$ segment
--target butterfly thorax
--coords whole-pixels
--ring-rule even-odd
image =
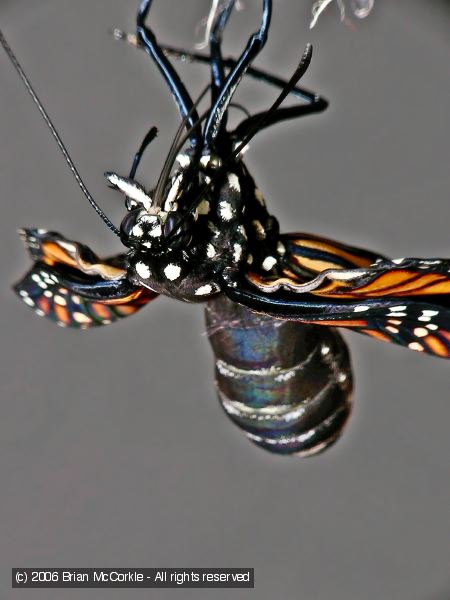
[[[131,249],[128,258],[128,276],[133,283],[144,286],[157,292],[184,301],[203,301],[221,292],[220,280],[230,280],[250,263],[268,272],[277,265],[278,222],[267,212],[263,198],[242,161],[236,162],[227,172],[217,172],[221,164],[216,157],[204,156],[199,161],[199,167],[193,175],[191,161],[185,154],[179,159],[182,166],[172,176],[165,192],[165,199],[160,208],[154,207],[151,193],[147,205],[130,203],[131,211],[124,220],[122,228],[124,241]]]

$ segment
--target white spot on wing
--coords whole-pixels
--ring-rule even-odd
[[[414,335],[417,337],[424,337],[428,335],[429,333],[427,329],[423,327],[419,327],[414,329]]]
[[[270,271],[277,262],[277,261],[274,257],[270,256],[267,256],[262,263],[262,268],[267,271]]]
[[[67,303],[66,299],[61,296],[57,295],[54,298],[55,303],[56,303],[62,306],[66,306],[67,304]]]
[[[82,324],[86,324],[91,322],[91,319],[82,313],[78,312],[74,312],[73,315],[74,320],[78,323]]]
[[[386,330],[392,333],[397,334],[399,333],[399,329],[396,327],[392,326],[388,326],[387,325]]]
[[[422,312],[422,316],[421,316],[417,319],[422,322],[429,322],[433,316],[437,316],[439,313],[439,311],[431,310],[423,310]]]
[[[413,342],[408,345],[408,348],[419,352],[423,352],[424,350],[423,346],[417,342]]]

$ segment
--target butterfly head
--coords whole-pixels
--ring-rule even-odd
[[[169,252],[189,245],[191,240],[191,232],[194,221],[194,215],[186,212],[180,208],[179,203],[181,198],[185,207],[188,198],[193,196],[192,185],[187,181],[183,171],[178,171],[170,180],[160,199],[156,198],[155,193],[149,193],[139,184],[133,180],[121,177],[114,173],[107,173],[106,176],[112,187],[121,190],[126,196],[125,204],[127,209],[127,213],[122,221],[120,228],[120,236],[124,245],[139,252],[144,252],[157,255]]]

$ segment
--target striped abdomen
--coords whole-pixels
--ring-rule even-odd
[[[274,453],[306,456],[322,451],[339,437],[351,410],[352,375],[347,348],[340,334],[333,329],[277,319],[255,313],[223,296],[208,302],[206,308],[207,332],[216,357],[216,382],[219,399],[225,411],[232,421],[244,431],[248,438],[258,445]]]

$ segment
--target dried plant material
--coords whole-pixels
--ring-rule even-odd
[[[204,49],[208,46],[211,32],[218,14],[229,6],[231,2],[235,3],[234,8],[238,11],[244,10],[245,7],[243,2],[239,0],[212,0],[212,3],[210,11],[207,17],[201,20],[196,32],[198,35],[198,30],[204,27],[205,29],[202,41],[196,44],[195,47],[198,51]]]
[[[374,3],[375,0],[352,0],[350,5],[352,13],[354,16],[360,19],[367,17],[373,9]],[[313,4],[312,11],[312,20],[310,24],[310,29],[312,29],[316,24],[319,18],[329,5],[335,1],[333,0],[318,0]],[[340,19],[342,23],[346,20],[346,8],[344,0],[335,0],[340,13]]]

